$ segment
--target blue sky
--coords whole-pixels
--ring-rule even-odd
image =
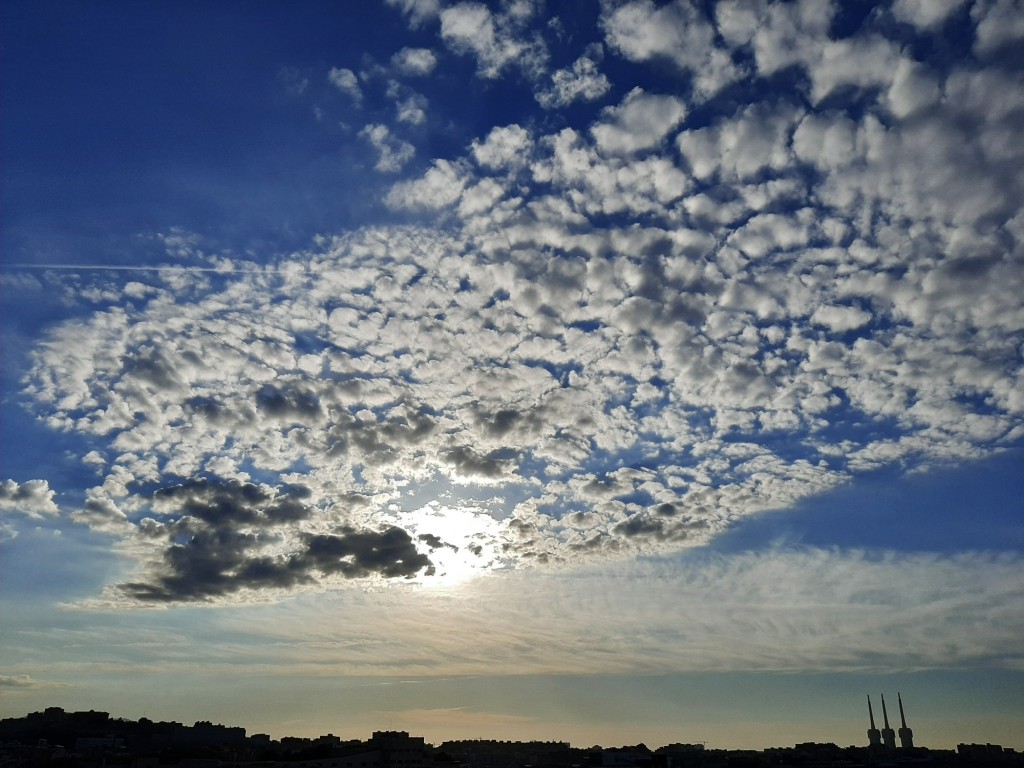
[[[833,2],[459,2],[388,0],[350,8],[331,3],[8,2],[2,7],[2,452],[0,456],[1,715],[53,706],[105,709],[119,716],[227,722],[278,736],[404,728],[436,741],[453,737],[564,738],[578,745],[702,741],[718,747],[865,741],[864,694],[901,691],[920,744],[996,741],[1021,748],[1024,618],[1024,211],[1022,7],[1012,0]]]

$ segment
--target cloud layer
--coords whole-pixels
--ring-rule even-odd
[[[703,543],[741,517],[783,507],[876,468],[916,470],[980,457],[1022,440],[1024,406],[1024,150],[1016,139],[1024,117],[1021,72],[998,58],[1014,28],[989,29],[1006,3],[974,4],[974,57],[956,62],[912,58],[896,34],[935,35],[949,13],[905,1],[851,36],[832,36],[837,9],[828,3],[720,2],[712,17],[683,0],[658,6],[648,1],[610,5],[599,19],[603,41],[553,73],[534,5],[396,3],[416,25],[434,23],[451,54],[472,56],[483,81],[517,70],[546,111],[587,103],[597,108],[586,125],[546,128],[532,121],[490,127],[467,146],[393,182],[382,203],[411,222],[321,237],[308,250],[259,261],[189,252],[207,271],[158,272],[130,282],[49,273],[47,283],[94,302],[89,314],[51,329],[37,349],[25,392],[47,425],[83,437],[82,458],[101,473],[75,518],[117,536],[140,568],[110,594],[133,601],[248,599],[359,578],[438,578],[458,573],[660,552]],[[413,162],[417,149],[393,126],[371,122],[359,134],[378,151],[377,171],[394,174]],[[614,90],[600,68],[603,55],[685,74],[681,89],[660,80]],[[418,78],[444,63],[427,48],[403,48],[392,57],[392,74]],[[395,82],[396,123],[427,122],[426,100]],[[356,103],[365,98],[360,75],[334,67],[327,78]],[[443,529],[441,509],[474,526],[467,534]],[[13,500],[29,483],[3,491]]]
[[[879,673],[986,667],[1023,670],[1019,639],[1024,627],[1024,601],[1018,556],[966,553],[951,558],[932,555],[823,549],[769,550],[725,556],[693,551],[672,559],[650,559],[557,571],[526,570],[482,577],[457,589],[426,589],[403,582],[386,589],[341,590],[237,611],[188,613],[189,622],[161,612],[125,616],[115,645],[121,661],[162,675],[235,674],[242,662],[247,673],[293,680],[309,677],[359,677],[644,674],[728,671],[817,671]],[[64,628],[56,641],[49,626],[39,626],[39,636],[18,635],[17,643],[60,644],[35,674],[62,680],[80,673],[73,661],[77,653],[109,660],[111,634],[80,615],[80,624]],[[90,661],[88,673],[107,662]]]

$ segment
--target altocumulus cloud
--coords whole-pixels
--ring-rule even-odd
[[[141,282],[71,285],[97,302],[90,315],[53,328],[38,347],[25,391],[49,426],[82,435],[103,480],[89,491],[76,519],[117,534],[140,563],[135,577],[110,589],[119,600],[150,601],[245,599],[366,578],[428,579],[437,572],[431,553],[457,547],[435,531],[407,527],[411,511],[434,498],[461,498],[487,521],[474,541],[481,568],[574,564],[702,544],[739,518],[796,502],[880,466],[916,469],[979,457],[1021,441],[1023,408],[1024,150],[1015,140],[1024,112],[1024,84],[1014,68],[914,61],[881,27],[835,41],[828,32],[837,9],[828,3],[720,3],[712,19],[689,2],[620,4],[601,16],[607,50],[636,63],[662,61],[693,82],[688,96],[637,88],[602,108],[592,124],[547,133],[534,125],[498,125],[454,156],[433,158],[421,177],[397,180],[383,202],[414,220],[423,210],[444,226],[378,227],[318,239],[308,251],[276,255],[270,266],[217,258],[221,272],[156,272]],[[462,3],[440,12],[441,38],[455,53],[476,56],[481,78],[494,78],[516,62],[548,108],[606,95],[596,54],[545,81],[546,49],[529,30],[533,12],[493,14],[482,4]],[[689,124],[686,116],[725,89],[749,89],[749,102]],[[898,3],[899,23],[927,31],[940,21],[917,4]],[[977,56],[995,57],[1004,47],[978,10]],[[381,171],[397,171],[413,151],[381,144]],[[425,72],[436,58],[407,50],[396,65]],[[355,96],[357,83],[339,70],[331,79]],[[792,87],[758,88],[784,72]]]

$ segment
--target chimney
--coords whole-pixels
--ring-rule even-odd
[[[876,728],[870,699],[870,694],[867,698],[868,703],[870,727],[867,732],[869,743],[869,749],[876,750],[881,747],[881,738],[880,731]]]
[[[898,700],[901,719],[901,727],[898,732],[901,746],[902,749],[910,750],[914,748],[913,741],[913,732],[907,725],[904,713],[901,697],[898,691]]]
[[[895,732],[890,726],[887,716],[887,712],[883,694],[881,694],[881,698],[883,713],[884,727],[881,732],[884,748],[888,751],[895,751],[896,747],[896,736]]]

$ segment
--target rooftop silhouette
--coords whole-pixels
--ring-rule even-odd
[[[833,743],[803,742],[790,747],[767,747],[762,750],[713,749],[702,743],[673,743],[652,749],[643,743],[630,746],[576,748],[563,741],[507,741],[488,739],[450,740],[435,746],[405,731],[375,730],[368,739],[345,740],[331,733],[313,738],[285,737],[275,740],[267,734],[247,735],[245,728],[200,721],[190,724],[114,718],[102,711],[65,712],[60,706],[0,721],[0,765],[33,768],[158,768],[163,765],[184,768],[477,768],[723,768],[735,766],[875,766],[892,765],[977,768],[988,766],[1024,766],[1024,753],[991,744],[960,743],[955,751],[915,747],[900,693],[900,745],[897,749],[882,697],[884,729],[876,729],[871,701],[868,696],[868,744],[841,747]]]

